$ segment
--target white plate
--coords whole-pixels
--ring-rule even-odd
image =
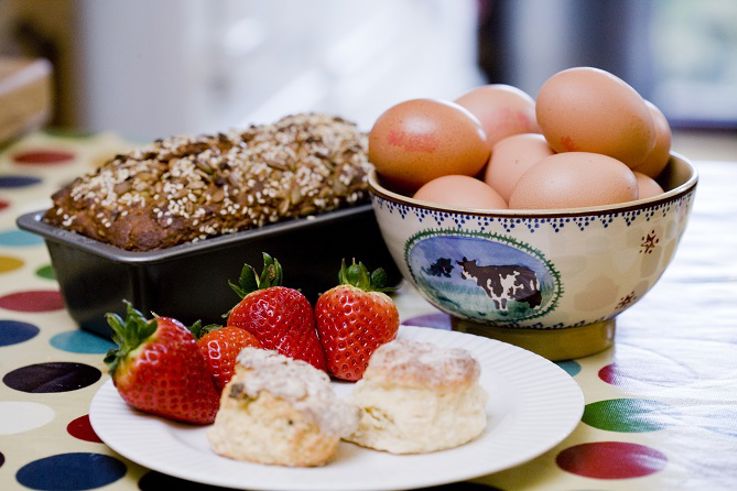
[[[91,423],[98,436],[111,448],[123,456],[150,469],[188,480],[220,486],[264,490],[383,490],[417,488],[465,480],[507,469],[525,462],[551,449],[573,431],[582,416],[584,400],[578,384],[565,372],[554,364],[532,353],[508,344],[468,334],[425,328],[402,326],[398,337],[421,340],[445,346],[466,348],[482,365],[480,382],[490,395],[487,407],[488,425],[484,433],[474,441],[453,449],[428,454],[399,456],[362,448],[342,441],[335,461],[322,468],[288,468],[240,462],[221,457],[210,450],[206,437],[207,428],[182,425],[136,411],[123,402],[110,380],[102,386],[92,401],[89,414]],[[335,384],[338,394],[350,394],[351,384]]]

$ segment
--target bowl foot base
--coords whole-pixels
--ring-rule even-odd
[[[557,361],[583,357],[591,355],[607,349],[613,344],[615,332],[615,318],[578,327],[555,329],[509,328],[491,326],[457,318],[451,317],[451,324],[453,330],[482,336],[510,343],[538,354],[552,361]]]

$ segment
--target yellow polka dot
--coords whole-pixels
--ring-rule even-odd
[[[0,273],[12,271],[21,268],[25,263],[21,260],[13,257],[5,256],[0,256]]]

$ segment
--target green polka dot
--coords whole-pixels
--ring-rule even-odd
[[[36,275],[42,278],[52,280],[56,279],[54,270],[51,265],[45,265],[36,270]]]
[[[604,430],[627,433],[646,432],[659,430],[669,426],[670,417],[669,412],[670,406],[661,402],[648,400],[623,398],[600,401],[586,405],[582,418],[583,422],[593,427]]]
[[[14,257],[6,256],[0,256],[0,273],[8,272],[16,270],[22,267],[24,263],[22,260]]]

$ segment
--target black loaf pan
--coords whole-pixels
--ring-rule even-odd
[[[20,228],[44,237],[65,304],[72,318],[84,329],[109,337],[111,332],[104,318],[106,312],[123,312],[123,299],[130,300],[138,310],[176,318],[188,325],[199,319],[206,323],[224,323],[222,315],[238,302],[238,298],[228,285],[228,279],[237,281],[243,263],[248,262],[260,272],[262,264],[262,252],[267,252],[279,260],[284,270],[284,284],[301,290],[313,304],[318,295],[336,284],[341,259],[357,258],[371,269],[382,267],[387,271],[390,285],[397,285],[402,278],[384,244],[370,203],[305,218],[296,219],[160,250],[144,252],[127,251],[42,222],[43,211],[26,214],[16,220]]]

